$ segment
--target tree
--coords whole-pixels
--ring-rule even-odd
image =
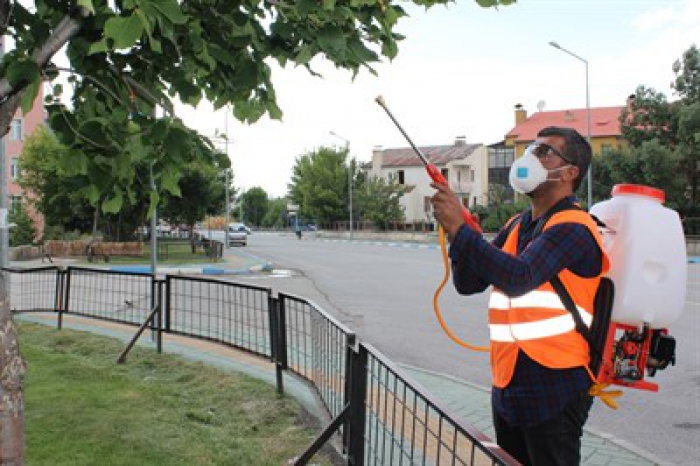
[[[625,182],[649,182],[651,177],[655,183],[665,183],[654,185],[672,193],[670,197],[682,215],[700,215],[700,133],[700,50],[694,45],[685,51],[682,58],[674,63],[673,70],[676,76],[672,86],[679,99],[670,103],[662,93],[639,85],[628,109],[622,112],[620,121],[623,137],[629,141],[631,147],[630,156],[639,160],[626,162],[634,166],[638,166],[652,173],[627,173],[614,171],[615,166],[611,165],[611,179],[618,181],[624,175],[629,176]],[[674,175],[670,177],[660,175],[660,171]],[[682,186],[678,188],[676,178],[682,180]]]
[[[29,201],[37,211],[41,213],[47,226],[59,226],[66,231],[77,230],[81,232],[89,232],[93,219],[93,211],[86,199],[78,194],[79,189],[84,186],[85,180],[80,177],[70,176],[62,168],[62,162],[68,159],[64,155],[69,149],[58,141],[55,135],[44,127],[40,126],[31,134],[25,142],[20,158],[22,169],[19,183],[25,191],[29,193]]]
[[[678,153],[665,146],[657,139],[652,140],[642,142],[640,146],[606,153],[604,157],[595,157],[593,161],[596,178],[596,182],[594,186],[594,197],[600,199],[609,198],[614,185],[622,183],[629,183],[640,184],[662,188],[666,194],[666,204],[675,209],[682,209],[686,203],[686,195],[684,179],[678,176],[682,161]]]
[[[228,0],[128,0],[109,2],[103,0],[37,1],[34,7],[18,0],[0,0],[0,36],[10,35],[17,47],[0,62],[0,137],[4,136],[19,105],[28,110],[42,81],[66,70],[52,64],[53,56],[66,45],[74,90],[70,108],[53,99],[49,109],[51,126],[65,145],[79,149],[75,165],[89,180],[80,191],[96,209],[116,213],[125,202],[136,202],[132,187],[137,176],[135,167],[142,163],[154,172],[155,187],[150,194],[150,206],[153,210],[162,192],[168,191],[177,196],[181,168],[192,160],[212,155],[211,144],[173,118],[169,97],[194,105],[206,96],[218,109],[230,104],[237,119],[253,123],[267,112],[272,118],[280,118],[268,60],[275,59],[283,66],[289,63],[303,66],[313,73],[310,60],[320,54],[337,66],[355,72],[379,60],[379,53],[392,59],[397,53],[401,36],[392,30],[405,12],[396,0],[355,0],[339,5],[332,1],[270,1],[232,2]],[[13,447],[1,448],[0,462],[23,462],[23,404],[21,381],[24,365],[17,351],[16,337],[7,306],[7,295],[0,295],[1,352],[4,356],[0,389],[8,391],[2,400],[3,414],[0,420],[3,437]],[[509,4],[514,0],[476,0],[482,6]],[[417,5],[433,6],[450,0],[413,0]],[[167,117],[155,117],[156,105],[166,110]]]
[[[194,234],[194,227],[197,222],[203,220],[205,216],[219,214],[225,207],[226,178],[222,171],[209,165],[198,162],[192,162],[185,167],[179,182],[181,196],[166,195],[160,216],[171,224],[183,224],[188,225],[193,253],[195,251]]]
[[[346,203],[348,188],[348,174],[346,165],[347,149],[338,149],[331,147],[322,147],[303,155],[296,160],[289,189],[289,198],[296,204],[300,206],[300,217],[311,219],[321,223],[328,223],[347,218],[347,208]]]
[[[280,228],[286,225],[287,211],[287,198],[277,198],[275,199],[271,199],[268,203],[268,208],[265,216],[262,221],[262,226],[268,228]]]
[[[21,202],[13,205],[9,217],[9,222],[14,225],[10,231],[10,245],[15,246],[30,245],[33,243],[35,236],[34,222],[29,215],[25,206]]]
[[[355,199],[358,206],[358,212],[363,220],[374,222],[377,227],[381,229],[386,229],[390,223],[401,222],[405,219],[403,208],[400,204],[400,198],[413,188],[402,185],[392,178],[387,180],[381,177],[368,177],[356,191]]]
[[[260,187],[253,187],[243,193],[241,200],[243,212],[243,217],[246,221],[255,226],[258,227],[263,223],[263,219],[267,213],[268,207],[268,196],[265,190]]]

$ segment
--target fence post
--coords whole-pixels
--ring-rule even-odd
[[[165,320],[165,331],[170,333],[171,329],[171,305],[170,300],[171,302],[171,280],[169,275],[166,275],[165,286],[165,310],[164,308],[165,314],[164,316]]]
[[[355,334],[348,334],[347,337],[346,349],[345,366],[343,400],[343,405],[348,406],[350,402],[351,381],[353,368],[354,354],[356,351],[355,347],[357,339]],[[349,446],[349,423],[347,423],[343,430],[342,443],[343,441],[343,452],[347,453]]]
[[[350,411],[348,423],[345,428],[349,431],[348,448],[348,464],[352,466],[364,466],[364,460],[365,428],[366,418],[367,370],[368,351],[362,344],[358,344],[357,352],[352,351],[349,398]]]
[[[157,323],[157,352],[162,354],[163,338],[163,324],[163,310],[162,295],[163,281],[159,280],[156,284],[157,298],[157,303],[158,309],[156,317]]]
[[[276,375],[278,394],[284,394],[283,377],[283,371],[288,368],[287,342],[286,335],[286,301],[283,294],[280,294],[278,298],[274,300],[274,344],[274,350],[276,371]]]
[[[62,329],[63,321],[63,313],[69,311],[70,293],[71,278],[70,267],[68,267],[64,272],[64,281],[63,279],[64,286],[64,291],[63,296],[64,300],[63,305],[59,308],[58,329]]]

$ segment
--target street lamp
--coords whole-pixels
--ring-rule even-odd
[[[591,118],[589,92],[589,84],[588,61],[572,52],[564,48],[554,41],[550,41],[549,45],[579,60],[584,63],[585,67],[586,102],[587,116],[587,140],[590,146],[591,142]],[[592,160],[589,165],[587,174],[588,178],[587,192],[588,202],[588,209],[590,210],[592,206]]]
[[[349,207],[349,234],[351,240],[353,237],[353,212],[352,189],[352,167],[350,159],[348,162],[348,177]],[[348,156],[350,155],[350,141],[334,132],[330,130],[329,134],[344,141],[346,145],[345,147],[347,152]]]

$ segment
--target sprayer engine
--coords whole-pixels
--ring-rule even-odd
[[[603,360],[603,366],[599,376],[599,381],[634,388],[658,392],[658,385],[644,380],[645,371],[651,377],[655,375],[657,370],[663,370],[670,364],[675,366],[675,339],[669,335],[667,329],[651,329],[645,324],[641,328],[612,322]]]

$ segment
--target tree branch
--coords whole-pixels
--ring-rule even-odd
[[[78,33],[84,21],[90,14],[89,9],[78,6],[62,19],[56,27],[45,43],[32,54],[32,60],[38,65],[40,69],[43,69],[52,57],[69,41]],[[0,102],[3,102],[11,96],[18,94],[30,83],[24,83],[20,84],[15,87],[11,86],[6,77],[0,80]],[[0,0],[1,3],[7,0]]]

